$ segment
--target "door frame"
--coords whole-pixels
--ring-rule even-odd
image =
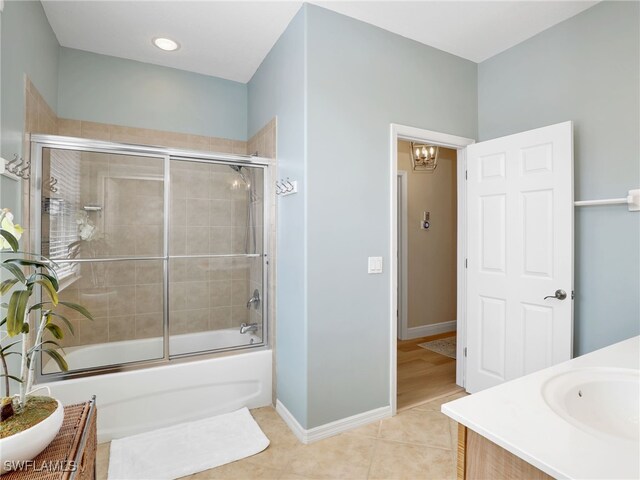
[[[466,341],[466,274],[465,270],[466,246],[466,147],[476,141],[472,139],[393,123],[390,126],[390,173],[389,177],[390,191],[390,249],[389,253],[391,274],[389,323],[390,327],[390,398],[391,414],[395,416],[397,408],[397,355],[398,293],[398,220],[397,216],[398,208],[397,184],[398,170],[397,140],[419,141],[457,150],[457,336],[456,383],[464,388],[466,362],[463,354]]]
[[[402,341],[408,338],[408,233],[407,225],[408,217],[408,198],[407,194],[408,186],[408,172],[398,170],[397,183],[401,186],[401,190],[397,197],[399,202],[398,207],[400,214],[398,221],[400,228],[398,234],[399,241],[398,246],[398,256],[400,265],[398,278],[398,298],[400,298],[397,315],[399,328],[399,337]]]

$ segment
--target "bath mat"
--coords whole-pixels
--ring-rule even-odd
[[[226,464],[261,452],[269,445],[269,441],[251,415],[247,407],[234,412],[192,422],[184,423],[111,441],[108,480],[171,480]]]
[[[418,346],[423,348],[451,358],[456,358],[456,336],[445,338],[422,343],[418,345]]]

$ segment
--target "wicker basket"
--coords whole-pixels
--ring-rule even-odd
[[[25,464],[25,469],[12,471],[2,475],[1,480],[84,480],[95,479],[95,466],[97,446],[96,426],[97,412],[95,404],[95,396],[89,402],[64,407],[64,419],[61,429],[51,444],[32,461]]]

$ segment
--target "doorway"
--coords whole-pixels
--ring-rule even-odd
[[[428,401],[464,387],[464,363],[463,352],[465,319],[464,300],[465,219],[465,178],[466,164],[465,147],[475,142],[470,139],[401,125],[391,124],[391,226],[391,295],[390,402],[393,415],[400,408],[404,408]],[[411,289],[407,264],[411,262],[408,231],[413,228],[419,234],[433,234],[434,220],[441,229],[443,215],[453,216],[455,246],[448,245],[452,250],[455,260],[448,263],[447,268],[456,270],[453,282],[456,290],[448,295],[455,305],[455,309],[450,308],[452,318],[442,319],[443,313],[438,313],[426,320],[422,318],[410,319],[408,294]],[[410,142],[432,145],[443,149],[444,155],[448,156],[449,168],[455,166],[455,170],[447,175],[453,200],[449,197],[447,214],[426,205],[413,208],[415,218],[410,218],[408,206],[406,219],[400,210],[403,194],[402,183],[405,178],[408,185],[413,166],[403,162],[399,146],[405,149],[406,161],[411,161]],[[418,346],[423,343],[450,337],[456,333],[455,359]],[[443,159],[441,165],[436,167],[436,174],[419,172],[415,175],[437,177],[437,169],[445,171]],[[424,220],[424,212],[429,212],[429,226],[425,231],[419,223]],[[407,316],[406,322],[399,318],[401,314]],[[429,287],[417,285],[418,291]],[[405,269],[401,264],[404,257]],[[438,284],[433,284],[435,289],[439,288]],[[403,236],[407,238],[406,245]],[[436,216],[431,215],[432,210]]]
[[[391,208],[390,237],[391,278],[390,301],[390,402],[392,414],[397,412],[398,252],[398,140],[408,140],[457,149],[457,309],[456,384],[472,393],[571,358],[573,315],[572,305],[566,292],[573,291],[573,124],[569,121],[478,143],[465,138],[394,124],[390,127],[390,202]],[[509,337],[505,334],[509,322]],[[474,247],[468,253],[467,245]]]
[[[456,344],[457,274],[456,270],[457,252],[457,150],[400,139],[397,144],[398,187],[398,285],[397,404],[399,411],[460,390],[456,383]],[[419,152],[416,162],[415,150]]]

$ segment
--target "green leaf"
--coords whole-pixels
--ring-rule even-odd
[[[19,248],[19,244],[17,239],[8,231],[1,229],[0,230],[0,236],[2,236],[7,242],[10,246],[13,252],[17,252]]]
[[[36,283],[39,276],[48,279],[51,283],[56,292],[59,290],[59,283],[56,274],[50,275],[43,272],[35,272],[27,278],[27,284],[32,284]]]
[[[74,335],[74,328],[72,323],[65,317],[55,312],[51,312],[50,311],[49,316],[53,316],[58,318],[62,320],[65,324],[69,330],[72,335]]]
[[[0,355],[6,357],[10,355],[21,355],[21,352],[13,351],[12,352],[8,352]]]
[[[0,264],[0,268],[3,268],[7,270],[13,274],[15,278],[17,278],[22,284],[26,283],[26,279],[24,274],[19,266],[12,263],[8,263],[4,262]]]
[[[44,287],[48,294],[54,306],[58,304],[58,295],[56,290],[54,286],[48,278],[44,277],[39,279],[34,282]]]
[[[30,328],[29,323],[25,322],[26,323],[23,323],[21,332],[25,334],[28,334],[30,330]]]
[[[84,307],[80,305],[75,303],[69,302],[60,301],[59,304],[62,305],[66,306],[80,313],[87,318],[91,320],[93,320],[93,318],[89,311]]]
[[[60,370],[65,372],[68,371],[68,365],[64,358],[60,355],[57,351],[49,349],[44,349],[43,352],[48,354],[57,364]]]
[[[25,314],[30,295],[30,290],[19,290],[13,292],[10,299],[7,314],[7,333],[11,336],[19,335],[23,329]]]
[[[47,340],[39,343],[40,344],[34,345],[31,349],[30,348],[28,353],[29,355],[33,352],[36,351],[45,345],[49,345],[48,344],[56,346],[63,354],[65,353],[63,348],[60,344],[55,341],[51,340]]]
[[[43,260],[46,267],[48,268],[52,275],[55,275],[55,271],[54,269],[59,267],[58,263],[46,256],[25,251],[19,250],[13,253],[23,254],[22,255],[28,256],[28,259],[35,258]]]
[[[30,313],[35,310],[40,310],[47,304],[52,302],[41,302],[31,306],[28,311]]]
[[[5,346],[0,349],[0,354],[6,355],[5,352],[13,346],[22,343],[19,341],[17,341]],[[15,353],[17,353],[16,351]]]
[[[0,295],[3,295],[7,293],[15,284],[19,283],[19,279],[13,278],[15,279],[9,279],[4,281],[0,283]]]
[[[64,355],[64,349],[61,345],[56,342],[52,340],[46,340],[48,341],[41,342],[40,346],[50,344],[55,345]]]
[[[38,268],[43,268],[50,269],[50,265],[48,262],[44,262],[37,260],[26,259],[20,258],[12,258],[4,261],[3,264],[13,264],[23,266],[30,266]]]
[[[61,339],[65,336],[64,335],[63,331],[56,325],[52,323],[48,323],[45,327],[48,331],[49,330],[56,339]]]
[[[7,377],[16,381],[19,383],[22,383],[22,380],[19,378],[12,375],[2,374],[0,374],[0,377]]]

